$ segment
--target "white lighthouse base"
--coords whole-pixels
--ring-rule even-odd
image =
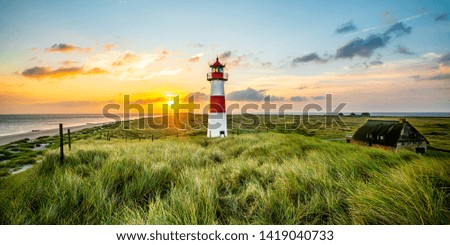
[[[227,117],[226,113],[214,113],[210,112],[208,116],[208,126],[207,137],[211,138],[220,137],[225,137],[228,135],[227,130]]]

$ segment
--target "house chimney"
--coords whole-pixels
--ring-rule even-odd
[[[399,121],[399,123],[406,123],[406,118],[400,118]]]

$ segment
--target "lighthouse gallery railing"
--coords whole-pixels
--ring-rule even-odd
[[[211,72],[209,73],[207,73],[207,80],[217,79],[228,80],[228,73]]]

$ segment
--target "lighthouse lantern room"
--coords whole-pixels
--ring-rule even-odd
[[[228,80],[228,74],[224,72],[224,67],[226,66],[220,63],[217,56],[215,63],[210,64],[211,72],[207,74],[207,80],[210,81],[211,86],[210,101],[210,105],[208,117],[208,127],[207,136],[211,138],[216,137],[227,137],[227,120],[225,103],[224,82]]]

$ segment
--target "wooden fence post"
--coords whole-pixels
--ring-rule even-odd
[[[63,124],[59,124],[60,143],[60,164],[63,164],[64,162],[64,151],[63,147],[64,143],[63,132]]]
[[[68,145],[70,151],[71,149],[71,140],[70,133],[70,129],[68,129]]]

